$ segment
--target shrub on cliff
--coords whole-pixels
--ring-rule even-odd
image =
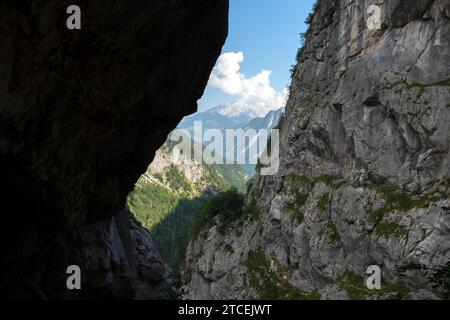
[[[244,213],[243,207],[244,207],[245,196],[239,192],[237,188],[234,187],[226,191],[220,192],[206,200],[198,209],[196,215],[195,222],[193,226],[193,233],[194,237],[198,235],[200,231],[211,225],[214,217],[218,216],[222,225],[226,225],[231,222],[242,216]]]

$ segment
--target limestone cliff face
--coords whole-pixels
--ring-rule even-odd
[[[72,2],[64,0],[27,1],[3,1],[0,6],[0,160],[2,223],[0,244],[2,272],[0,286],[3,296],[22,298],[107,297],[151,298],[164,295],[160,287],[168,286],[165,267],[154,251],[148,234],[134,224],[123,209],[128,194],[170,132],[184,116],[194,112],[227,34],[228,0],[201,1],[197,0],[153,1],[138,0],[88,1],[82,3],[82,30],[70,32],[66,27],[66,9]],[[81,265],[83,290],[70,292],[66,291],[66,267],[72,264]]]
[[[276,176],[256,176],[248,201],[257,203],[260,209],[260,218],[237,221],[224,236],[214,227],[191,244],[187,258],[186,298],[272,298],[373,299],[404,298],[417,299],[449,297],[448,280],[443,275],[450,265],[450,74],[450,3],[444,0],[322,1],[318,3],[305,46],[295,70],[285,118],[281,126],[281,168]],[[369,291],[362,282],[370,265],[381,266],[382,291]],[[379,5],[382,10],[382,29],[368,30],[366,9],[373,4]]]

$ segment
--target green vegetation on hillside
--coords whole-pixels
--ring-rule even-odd
[[[164,261],[174,270],[175,274],[179,271],[184,259],[186,250],[193,233],[192,228],[198,226],[201,218],[195,219],[198,210],[210,198],[217,199],[213,195],[217,193],[219,198],[222,192],[229,194],[234,192],[240,195],[225,205],[232,208],[226,212],[220,211],[225,215],[230,214],[230,218],[233,217],[234,205],[242,208],[244,196],[240,193],[245,191],[247,182],[247,176],[242,168],[238,165],[203,165],[198,172],[202,173],[200,181],[193,182],[187,178],[184,170],[191,169],[185,165],[179,166],[171,164],[158,172],[147,171],[145,179],[141,179],[128,198],[128,205],[137,220],[145,227],[149,229]],[[170,159],[168,155],[173,148],[173,144],[166,143],[161,149],[163,159]],[[219,200],[211,209],[225,204]],[[204,214],[204,209],[199,214]]]
[[[191,199],[180,199],[175,209],[169,212],[152,230],[152,234],[163,259],[175,272],[179,271],[184,262],[185,254],[191,238],[191,227],[195,218],[195,213],[199,206],[204,202],[208,195],[204,195]]]
[[[150,230],[161,255],[166,263],[177,273],[179,268],[183,262],[186,250],[190,240],[191,228],[196,210],[205,200],[208,195],[205,194],[195,198],[186,198],[174,193],[163,187],[151,184],[146,184],[142,185],[138,185],[133,192],[129,195],[128,204],[135,217],[142,225]]]
[[[226,190],[230,188],[234,187],[241,191],[245,191],[247,182],[247,176],[243,169],[240,165],[233,164],[229,165],[223,164],[224,165],[214,164],[206,167],[209,174],[208,179],[210,184],[216,186],[218,190]]]
[[[182,191],[179,193],[183,193],[190,194],[192,191],[192,187],[191,185],[185,176],[182,172],[180,172],[176,166],[172,164],[169,168],[166,173],[166,177],[168,182],[169,187],[173,190]]]
[[[178,203],[181,199],[181,197],[171,192],[163,187],[151,184],[144,184],[142,185],[138,185],[128,197],[128,206],[138,221],[145,227],[151,230],[170,212],[175,209]]]

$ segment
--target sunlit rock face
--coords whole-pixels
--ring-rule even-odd
[[[187,298],[269,298],[376,299],[431,299],[448,297],[448,272],[450,257],[450,97],[450,3],[444,0],[414,1],[322,1],[318,3],[306,43],[294,72],[285,118],[281,125],[281,168],[277,175],[255,178],[248,202],[255,202],[260,208],[260,217],[236,222],[225,235],[215,227],[202,234],[191,246],[188,254],[185,293]],[[381,268],[382,287],[381,291],[369,291],[364,282],[367,268],[374,264]],[[367,9],[374,4],[379,6],[381,14],[381,28],[369,29]]]
[[[144,298],[164,297],[170,288],[165,265],[158,257],[147,232],[135,224],[124,207],[126,198],[140,175],[144,172],[168,134],[184,116],[194,112],[227,35],[228,0],[207,1],[189,0],[161,1],[88,1],[81,4],[82,30],[68,30],[66,26],[66,9],[72,2],[63,0],[27,1],[3,1],[0,7],[0,162],[2,216],[1,233],[2,270],[0,288],[3,296],[15,298],[97,298],[101,297]],[[73,264],[80,265],[82,272],[82,290],[68,291],[66,287],[66,268]]]

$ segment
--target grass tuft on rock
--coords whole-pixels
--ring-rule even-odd
[[[311,293],[305,292],[291,285],[285,277],[279,277],[276,273],[271,270],[270,263],[266,258],[264,252],[260,251],[251,251],[249,254],[248,259],[241,264],[247,268],[249,275],[249,286],[256,294],[251,298],[266,300],[320,300],[320,294],[316,293]]]
[[[400,225],[398,223],[392,222],[390,223],[381,223],[377,225],[374,231],[377,235],[381,236],[387,239],[393,236],[397,238],[401,238],[405,237],[408,233],[408,228]]]
[[[347,270],[336,282],[343,290],[344,288],[352,300],[382,299],[395,300],[401,300],[406,298],[411,291],[408,287],[401,283],[397,282],[398,283],[382,284],[382,285],[380,290],[371,290],[367,288],[364,277],[357,274],[351,270]]]

